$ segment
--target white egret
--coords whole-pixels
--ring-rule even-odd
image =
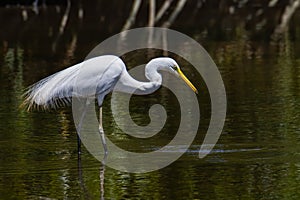
[[[99,109],[99,131],[106,156],[107,151],[103,128],[102,125],[102,105],[104,97],[114,89],[119,91],[133,93],[139,95],[144,95],[152,93],[161,87],[162,77],[159,71],[164,70],[174,74],[179,77],[197,94],[197,90],[192,83],[188,80],[179,67],[179,66],[174,59],[167,57],[160,57],[152,59],[145,67],[145,75],[149,82],[141,82],[136,80],[130,76],[123,61],[119,57],[111,55],[105,55],[89,59],[85,61],[67,68],[41,80],[29,87],[28,91],[24,94],[25,98],[23,105],[29,109],[37,107],[41,107],[45,109],[52,108],[56,108],[60,106],[69,104],[73,96],[77,96],[85,98],[97,98]],[[79,79],[80,83],[78,83],[77,77],[80,73],[81,70],[86,70],[84,76]],[[78,92],[74,92],[75,88],[83,91],[82,94],[78,94]],[[80,139],[78,136],[78,151],[80,154]],[[118,81],[118,87],[114,87]],[[91,90],[90,88],[95,88],[95,90]],[[84,111],[82,117],[85,115]]]

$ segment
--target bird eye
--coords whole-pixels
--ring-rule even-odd
[[[176,71],[178,70],[178,68],[175,64],[173,67],[172,65],[172,69]]]

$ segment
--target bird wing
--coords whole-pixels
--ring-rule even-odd
[[[71,100],[73,96],[84,97],[94,97],[97,95],[99,105],[101,99],[101,104],[105,95],[110,92],[117,81],[125,65],[117,56],[100,56],[85,61],[81,63],[77,64],[43,79],[29,87],[26,93],[24,94],[25,98],[23,105],[29,109],[36,107],[41,107],[45,109],[52,108],[56,108],[70,104]]]
[[[117,57],[107,58],[102,56],[97,59],[85,62],[85,65],[77,76],[76,82],[75,83],[73,92],[73,96],[80,97],[93,97],[97,95],[98,105],[101,106],[104,98],[107,94],[111,92],[118,81],[121,75],[123,70],[125,69],[125,65],[122,60]],[[100,67],[98,63],[102,63]]]

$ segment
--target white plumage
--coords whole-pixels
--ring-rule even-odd
[[[99,107],[102,105],[104,97],[113,90],[118,81],[118,85],[115,89],[122,92],[128,92],[140,95],[148,94],[153,92],[161,86],[162,78],[158,71],[161,70],[166,70],[179,76],[196,92],[197,92],[196,88],[191,84],[183,74],[177,64],[173,59],[166,57],[152,59],[145,67],[145,74],[150,82],[141,82],[134,79],[127,72],[125,64],[119,57],[111,55],[106,55],[93,58],[72,66],[43,79],[28,88],[27,92],[24,94],[25,98],[23,105],[30,109],[36,107],[41,107],[45,109],[52,108],[56,108],[61,106],[68,105],[71,101],[72,96],[87,98],[97,98]]]

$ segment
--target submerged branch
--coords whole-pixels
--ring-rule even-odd
[[[162,26],[162,27],[167,28],[169,28],[173,23],[177,17],[178,15],[182,10],[186,2],[186,0],[179,0],[174,11],[172,13],[168,20],[165,22],[164,23]]]
[[[157,14],[155,19],[155,23],[157,23],[165,13],[166,11],[170,6],[173,0],[165,0],[164,4],[162,5]]]
[[[276,40],[276,39],[280,38],[280,34],[281,35],[288,29],[288,25],[290,21],[291,18],[296,10],[299,6],[300,4],[300,0],[295,0],[289,5],[287,5],[282,15],[281,19],[281,23],[275,28],[272,38]]]
[[[135,22],[137,13],[141,5],[141,2],[143,1],[139,0],[135,0],[133,4],[132,9],[130,13],[130,16],[128,17],[126,22],[122,29],[122,31],[128,30]]]

